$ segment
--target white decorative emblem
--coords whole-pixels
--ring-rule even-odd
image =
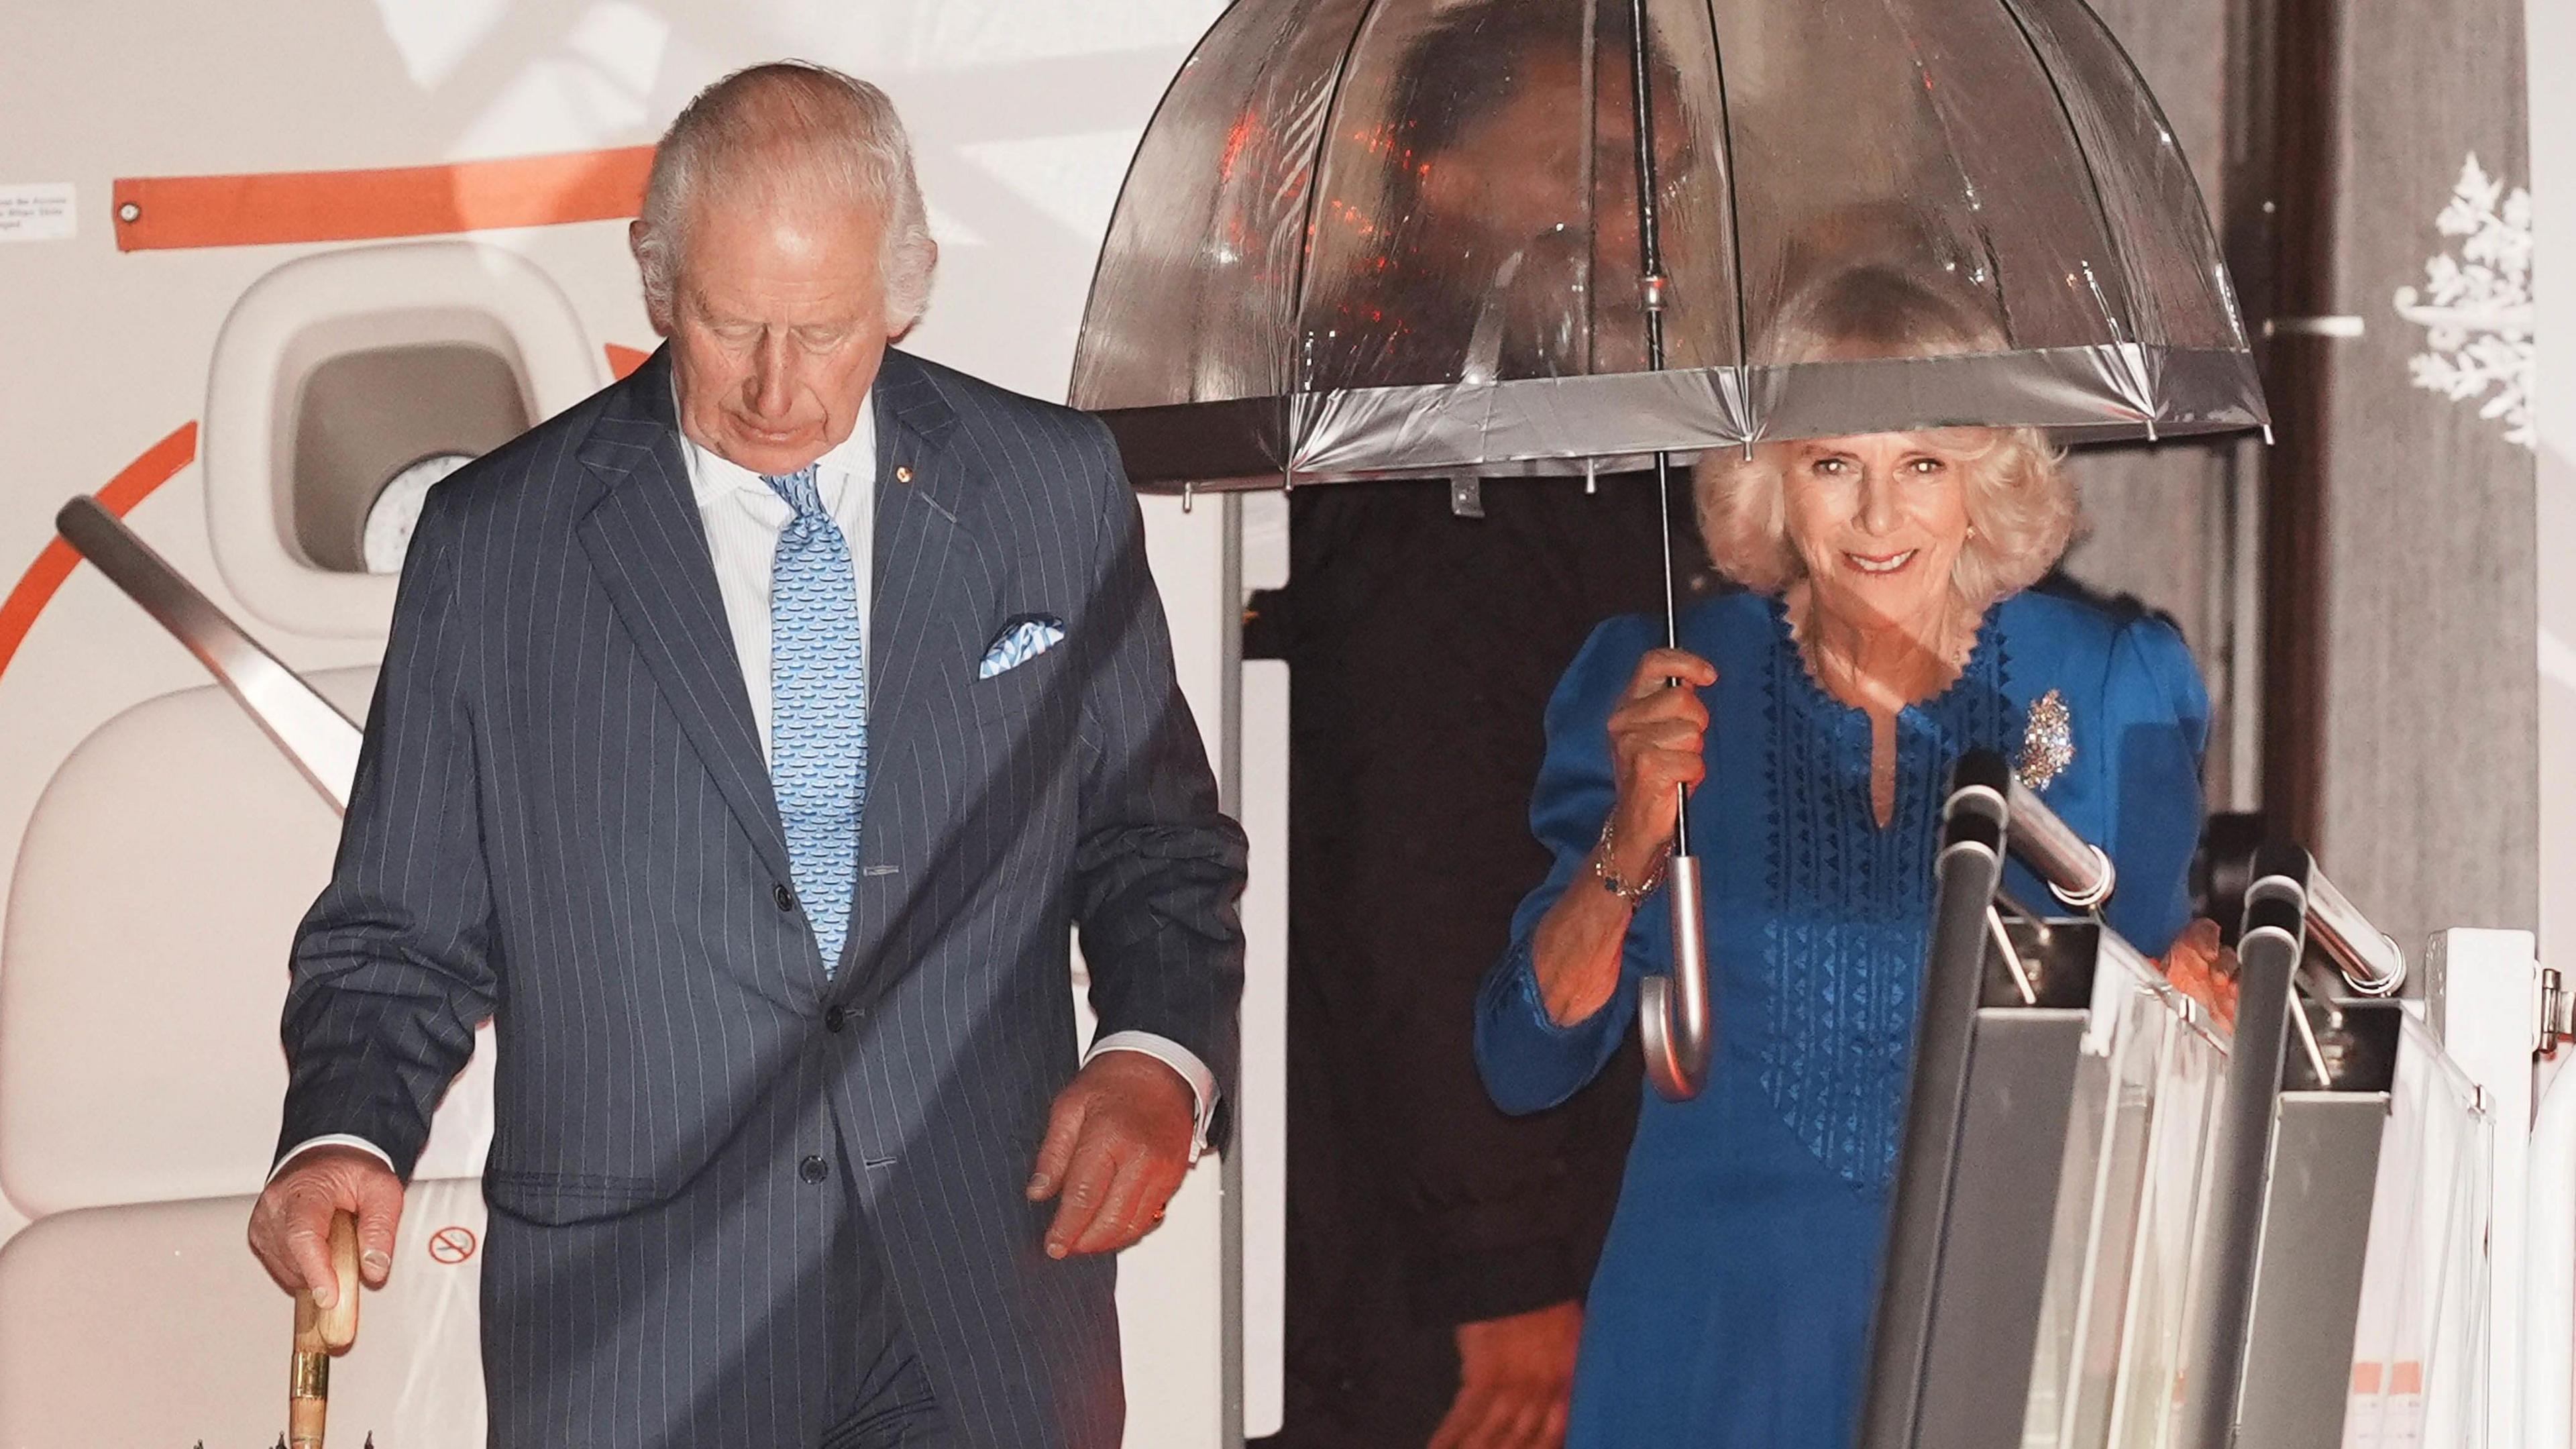
[[[2534,307],[2530,285],[2533,245],[2531,199],[2527,188],[2514,188],[2508,196],[2501,181],[2489,177],[2472,154],[2436,224],[2444,236],[2465,238],[2456,256],[2446,253],[2427,261],[2425,291],[2406,286],[2395,293],[2395,309],[2401,317],[2427,328],[2430,351],[2413,355],[2408,366],[2415,385],[2460,401],[2485,398],[2479,416],[2504,422],[2507,440],[2531,448],[2536,440],[2530,408],[2534,363]]]

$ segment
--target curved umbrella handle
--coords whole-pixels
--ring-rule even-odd
[[[1693,856],[1678,853],[1670,859],[1666,884],[1673,924],[1672,974],[1647,976],[1641,984],[1640,1013],[1642,1044],[1649,1081],[1666,1100],[1685,1101],[1695,1097],[1706,1085],[1712,1053],[1714,1016],[1710,992],[1698,860]]]

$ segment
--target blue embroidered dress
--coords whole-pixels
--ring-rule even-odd
[[[2197,766],[2207,727],[2207,698],[2181,638],[2166,623],[2026,593],[1990,610],[1962,675],[1946,692],[1899,715],[1895,812],[1881,829],[1869,803],[1870,722],[1811,681],[1777,602],[1746,594],[1701,603],[1682,617],[1681,644],[1714,663],[1707,781],[1691,802],[1717,1003],[1717,1047],[1708,1090],[1687,1104],[1646,1097],[1612,1229],[1589,1296],[1568,1441],[1572,1449],[1667,1445],[1712,1449],[1847,1449],[1854,1430],[1929,920],[1932,847],[1951,762],[1978,745],[2017,756],[2031,702],[2055,689],[2070,713],[2075,755],[2042,798],[2116,860],[2120,885],[2106,916],[2143,951],[2162,953],[2187,919],[2186,868],[2201,826]],[[1598,1072],[1633,1024],[1640,971],[1669,968],[1668,905],[1656,896],[1635,917],[1615,998],[1592,1018],[1560,1028],[1544,1015],[1529,944],[1537,923],[1564,889],[1597,889],[1584,864],[1615,795],[1605,724],[1646,650],[1662,643],[1660,622],[1630,616],[1601,626],[1569,669],[1552,701],[1531,820],[1557,865],[1516,914],[1512,948],[1488,976],[1478,1003],[1477,1056],[1490,1093],[1507,1112],[1537,1111],[1563,1099]],[[2041,899],[2037,883],[2015,871],[2016,894]]]

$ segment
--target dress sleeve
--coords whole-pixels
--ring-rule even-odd
[[[1548,875],[1515,911],[1510,945],[1486,975],[1476,1001],[1475,1048],[1479,1071],[1494,1102],[1505,1112],[1526,1115],[1564,1102],[1596,1076],[1624,1039],[1636,1007],[1638,930],[1632,925],[1613,997],[1589,1018],[1563,1026],[1551,1020],[1543,1004],[1535,976],[1533,940],[1539,922],[1568,887],[1582,878],[1586,861],[1616,796],[1606,721],[1651,639],[1647,621],[1627,616],[1597,628],[1556,688],[1546,711],[1546,753],[1532,794],[1531,827],[1554,861]]]
[[[2114,638],[2105,691],[2106,714],[2118,730],[2113,752],[2115,808],[2109,845],[2120,883],[2105,912],[2108,922],[2142,951],[2161,956],[2191,917],[2189,870],[2204,820],[2200,767],[2209,729],[2210,705],[2200,673],[2177,629],[2161,618],[2143,617],[2124,625]]]

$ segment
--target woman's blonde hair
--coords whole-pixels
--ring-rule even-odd
[[[1926,429],[1927,445],[1963,467],[1968,518],[1973,529],[1954,566],[1952,589],[1976,613],[2038,581],[2061,557],[2077,532],[2077,496],[2058,449],[2035,427]],[[1885,266],[1869,265],[1836,273],[1786,304],[1763,349],[1765,362],[1784,363],[1957,355],[2004,350],[2004,339],[1993,323]],[[1804,566],[1788,534],[1785,473],[1798,441],[1759,445],[1749,458],[1731,449],[1705,453],[1696,468],[1695,499],[1704,540],[1715,567],[1749,589],[1777,596],[1803,576]]]

